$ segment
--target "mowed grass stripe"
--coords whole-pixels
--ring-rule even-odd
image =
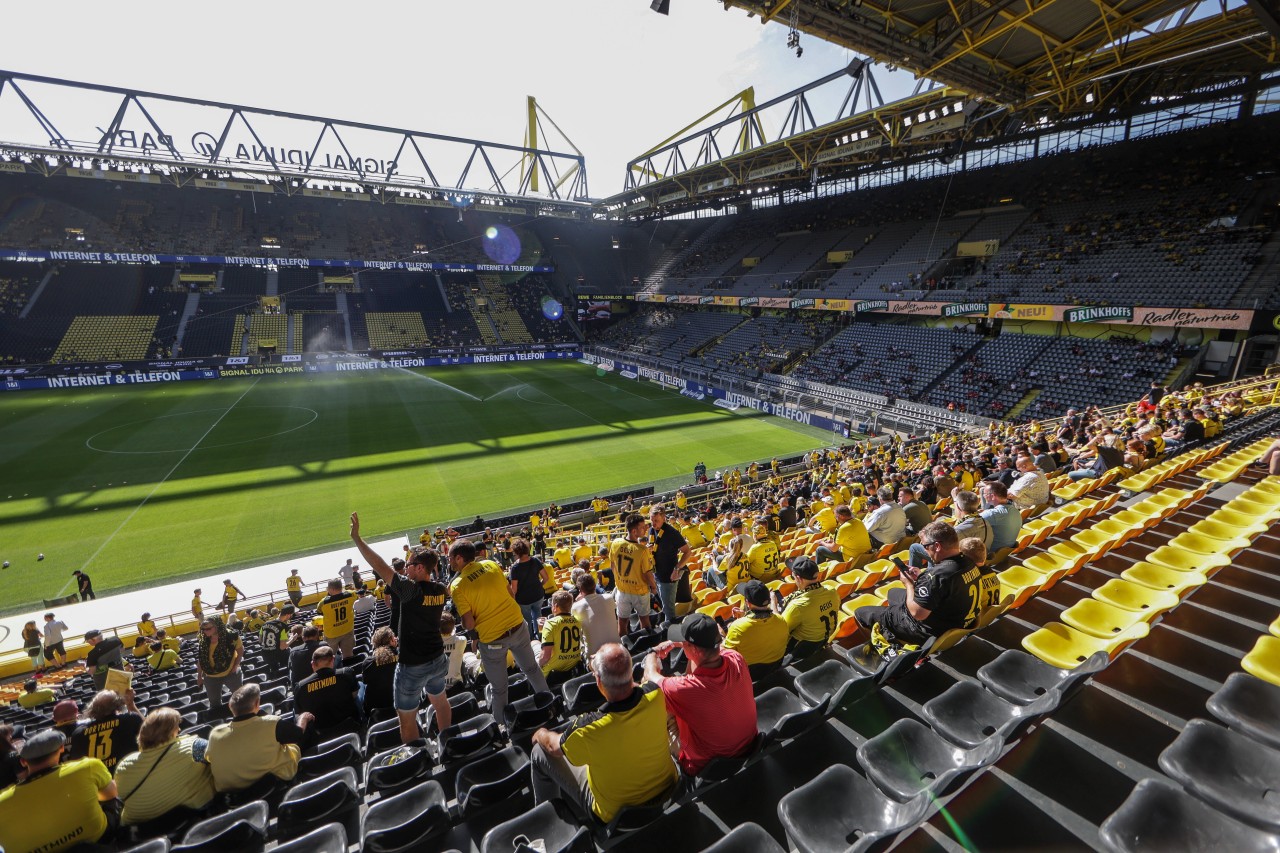
[[[817,430],[802,433],[756,413],[736,414],[615,376],[597,377],[593,369],[571,363],[447,368],[422,372],[485,400],[480,403],[407,372],[387,370],[348,376],[332,374],[262,379],[157,490],[156,486],[197,438],[247,387],[241,381],[0,395],[0,442],[6,475],[0,494],[0,558],[10,560],[0,607],[11,612],[55,593],[152,490],[156,492],[89,566],[97,587],[103,592],[326,549],[344,543],[346,515],[359,508],[371,536],[417,531],[425,526],[621,489],[689,472],[698,460],[716,470],[745,460],[794,453],[826,442]],[[84,446],[95,435],[97,447],[122,450],[173,449],[163,454],[107,453]]]

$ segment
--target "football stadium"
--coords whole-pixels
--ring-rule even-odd
[[[722,0],[723,33],[697,19],[708,43],[750,18],[791,56],[844,57],[797,87],[748,88],[683,127],[659,127],[608,182],[542,105],[529,96],[521,141],[474,138],[465,115],[437,114],[429,127],[389,100],[380,122],[298,110],[284,87],[244,105],[153,87],[0,70],[0,851],[366,851],[693,851],[1274,850],[1280,847],[1280,13],[1273,0],[1132,0],[891,4],[888,0]],[[687,0],[653,0],[647,26],[688,35]]]

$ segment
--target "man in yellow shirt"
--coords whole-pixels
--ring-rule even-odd
[[[303,582],[296,569],[292,569],[290,574],[286,579],[285,583],[288,596],[295,607],[300,605],[302,597],[302,586]]]
[[[723,648],[737,651],[747,664],[753,679],[773,668],[784,656],[790,637],[786,622],[773,612],[770,603],[770,592],[765,584],[756,579],[743,584],[741,589],[748,607],[747,613],[730,624],[725,634]]]
[[[86,758],[60,764],[67,741],[62,733],[54,730],[44,730],[27,739],[20,753],[21,760],[28,772],[27,781],[0,791],[0,848],[10,851],[38,851],[52,853],[85,843],[110,842],[115,828],[99,804],[114,801],[117,795],[116,785],[103,762],[95,758]]]
[[[657,593],[652,552],[638,541],[644,534],[647,522],[644,517],[634,513],[625,517],[626,537],[613,540],[609,553],[609,566],[613,572],[617,592],[615,594],[620,634],[625,635],[629,632],[629,621],[632,615],[637,616],[642,627],[647,631],[650,627],[650,596]]]
[[[582,628],[571,612],[573,601],[573,594],[564,590],[559,590],[551,596],[552,616],[545,620],[541,634],[541,645],[539,655],[539,664],[551,687],[563,682],[582,665]]]
[[[204,620],[203,604],[201,596],[202,592],[201,589],[195,589],[191,605],[191,612],[196,621],[200,622]]]
[[[822,586],[818,579],[820,574],[819,568],[813,560],[802,557],[795,560],[791,568],[799,589],[786,598],[785,602],[774,599],[774,611],[781,614],[788,627],[790,639],[788,650],[797,660],[809,656],[829,643],[837,628],[840,612],[840,598],[835,590]]]
[[[581,561],[585,559],[589,561],[594,555],[594,549],[588,544],[583,536],[576,539],[576,546],[573,551],[571,556],[572,560],[572,565],[580,565]]]
[[[144,612],[136,626],[138,635],[149,640],[155,636],[156,627],[150,613]]]
[[[172,649],[165,647],[161,642],[154,642],[149,646],[150,654],[147,660],[153,672],[159,672],[171,669],[179,664],[179,658],[177,652]]]
[[[532,649],[532,638],[523,613],[510,591],[509,582],[500,568],[491,562],[477,560],[477,549],[471,540],[459,539],[450,547],[448,558],[450,567],[458,576],[452,590],[453,602],[465,629],[476,633],[483,669],[494,690],[491,712],[496,720],[502,721],[508,693],[507,656],[509,652],[536,692],[547,692],[549,688]]]
[[[591,658],[591,670],[606,701],[601,710],[576,717],[562,734],[541,727],[533,736],[531,777],[535,803],[562,798],[580,819],[608,823],[623,806],[644,804],[669,794],[679,777],[669,749],[666,702],[658,685],[637,686],[633,681],[631,656],[620,644],[608,643]]]
[[[700,529],[690,521],[686,520],[679,525],[679,531],[686,542],[693,550],[704,546],[707,540],[704,537]]]
[[[820,564],[833,560],[841,562],[851,560],[870,551],[871,546],[870,537],[862,521],[854,516],[850,507],[846,505],[840,505],[834,510],[838,525],[835,540],[826,540],[818,544],[814,556],[814,561]]]
[[[344,658],[352,657],[354,650],[354,594],[344,591],[342,580],[334,579],[329,582],[327,589],[328,595],[318,603],[317,610],[324,619],[324,639],[330,647],[340,649]]]
[[[221,601],[216,609],[223,609],[228,618],[235,613],[237,599],[245,594],[229,579],[224,579],[224,594]]]
[[[783,565],[777,543],[767,536],[761,536],[749,549],[746,556],[747,568],[752,578],[766,582],[778,579],[783,575]]]

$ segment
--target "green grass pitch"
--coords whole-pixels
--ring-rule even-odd
[[[359,509],[368,536],[392,535],[478,515],[493,517],[526,507],[619,490],[656,481],[687,482],[695,462],[704,461],[712,471],[748,460],[795,453],[830,442],[830,435],[747,410],[731,412],[573,362],[360,372],[147,386],[12,393],[0,397],[0,557],[12,564],[3,574],[2,612],[24,610],[65,589],[73,569],[86,568],[99,594],[331,549],[346,542],[347,515]]]

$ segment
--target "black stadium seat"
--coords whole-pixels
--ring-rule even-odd
[[[455,782],[455,789],[460,813],[466,817],[516,794],[529,784],[529,758],[519,749],[512,746],[467,764],[458,770]]]
[[[901,719],[857,748],[858,761],[869,778],[885,793],[900,802],[907,802],[928,791],[936,795],[943,792],[949,783],[963,773],[989,764],[998,757],[1004,744],[1000,738],[990,738],[971,750],[951,744],[929,728],[912,719]]]
[[[763,738],[763,746],[793,738],[822,722],[826,706],[826,701],[820,701],[817,706],[809,707],[794,694],[782,687],[775,687],[756,697],[757,715],[757,728]]]
[[[480,846],[481,853],[510,853],[516,849],[516,838],[541,839],[547,853],[586,853],[595,849],[589,830],[561,816],[553,802],[544,802],[518,817],[495,826],[485,834]]]
[[[171,849],[185,853],[214,853],[231,850],[253,853],[264,850],[269,817],[267,804],[262,801],[245,805],[225,813],[201,821],[188,830],[181,844]]]
[[[973,681],[962,681],[955,684],[945,692],[926,702],[922,709],[922,715],[934,730],[950,741],[967,749],[976,748],[984,741],[993,737],[1003,740],[1021,724],[1036,716],[1050,712],[1056,704],[1057,694],[1049,693],[1026,705],[1019,705],[1000,698]]]
[[[913,825],[922,819],[930,807],[930,796],[924,793],[903,803],[888,797],[867,779],[846,765],[835,765],[824,770],[809,782],[783,797],[777,805],[778,815],[790,841],[801,853],[825,853],[832,850],[858,851],[871,848],[880,839]]]
[[[1280,802],[1275,794],[1280,788],[1280,751],[1260,744],[1247,737],[1206,720],[1198,719],[1189,722],[1178,737],[1158,758],[1161,769],[1197,796],[1236,819],[1273,833],[1280,832]]]
[[[344,767],[319,778],[300,783],[290,788],[281,801],[278,812],[277,831],[281,839],[290,839],[331,822],[342,822],[352,838],[358,831],[359,806],[361,802],[355,769]]]
[[[702,853],[787,853],[770,834],[756,823],[748,822],[736,827],[719,841],[703,849]]]
[[[1280,847],[1280,837],[1244,824],[1221,812],[1163,778],[1151,778],[1140,781],[1118,810],[1105,820],[1098,833],[1105,848],[1114,853],[1162,853],[1173,850],[1203,851],[1216,850],[1238,853],[1272,853]]]
[[[450,817],[445,794],[439,783],[432,780],[424,782],[387,799],[381,799],[368,808],[361,821],[361,841],[363,853],[392,853],[422,849],[430,839],[447,832],[450,827]]]
[[[1274,748],[1280,749],[1280,688],[1248,673],[1238,672],[1231,675],[1220,689],[1207,701],[1206,706],[1211,713],[1233,730]]]
[[[384,796],[396,793],[416,784],[426,778],[432,770],[433,762],[426,740],[419,740],[406,745],[393,747],[374,756],[367,764],[366,785],[370,792],[381,792]]]
[[[302,836],[276,846],[273,850],[282,853],[346,853],[348,846],[347,834],[343,824],[334,822],[326,824]]]

